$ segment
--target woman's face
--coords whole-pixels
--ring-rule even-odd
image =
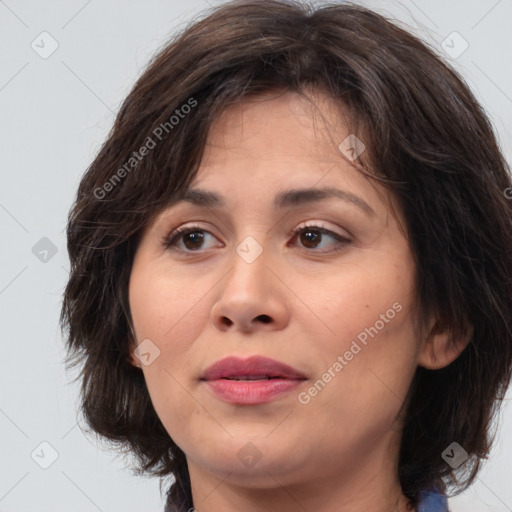
[[[299,482],[353,483],[362,467],[370,479],[383,470],[394,476],[400,432],[399,413],[421,356],[422,346],[413,331],[414,265],[408,242],[392,212],[386,190],[367,179],[352,166],[353,153],[343,145],[345,156],[338,147],[350,134],[341,122],[338,108],[325,95],[315,95],[316,104],[330,124],[329,131],[302,96],[290,92],[277,97],[261,97],[227,109],[211,129],[202,164],[190,188],[208,193],[210,200],[183,200],[166,209],[145,232],[135,257],[129,287],[130,306],[143,363],[142,368],[154,408],[170,436],[187,455],[192,481],[198,475],[223,478],[248,486],[269,488]],[[257,355],[288,365],[292,370],[253,361],[221,367],[218,373],[206,371],[215,363],[229,357],[247,359]],[[163,242],[176,228],[189,228],[191,232],[179,235],[167,248]],[[356,153],[364,148],[349,139]]]

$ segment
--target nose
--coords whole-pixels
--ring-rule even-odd
[[[219,294],[211,309],[210,318],[214,326],[221,331],[236,331],[247,333],[260,330],[271,331],[284,329],[289,321],[289,312],[285,288],[275,274],[279,274],[272,267],[272,263],[266,255],[264,250],[256,260],[249,263],[234,251],[230,262],[232,267],[217,289]]]

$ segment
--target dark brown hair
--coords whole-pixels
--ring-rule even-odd
[[[81,409],[91,430],[137,458],[136,472],[177,478],[168,495],[168,506],[181,511],[193,506],[185,456],[166,432],[151,403],[142,372],[129,363],[129,342],[134,339],[127,295],[130,272],[139,237],[145,227],[189,185],[200,163],[209,127],[226,107],[263,92],[321,90],[343,106],[368,149],[358,159],[362,169],[393,192],[401,207],[417,268],[416,290],[421,322],[433,314],[439,328],[448,328],[454,343],[472,331],[468,346],[452,364],[436,371],[418,367],[410,390],[397,469],[403,492],[415,505],[421,490],[431,488],[463,490],[473,481],[494,440],[490,425],[510,381],[512,361],[512,205],[504,193],[512,183],[488,118],[460,76],[423,43],[382,16],[357,5],[338,4],[315,7],[305,2],[252,0],[230,2],[217,7],[176,36],[152,61],[124,102],[107,139],[81,181],[67,228],[71,270],[63,301],[61,324],[67,331],[68,367],[82,363]],[[454,440],[465,449],[470,457],[456,471],[442,459],[441,454]]]

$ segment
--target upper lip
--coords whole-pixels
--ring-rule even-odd
[[[254,356],[244,359],[237,357],[231,356],[218,361],[211,365],[202,375],[201,380],[214,380],[223,378],[242,377],[278,377],[286,379],[304,379],[306,378],[302,373],[288,365],[278,361],[262,356]]]

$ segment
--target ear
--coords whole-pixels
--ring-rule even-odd
[[[129,352],[128,363],[135,367],[140,368],[142,368],[141,361],[135,356],[134,352],[137,347],[137,344],[132,340],[130,340],[129,345]]]
[[[438,321],[436,320],[424,342],[418,358],[418,365],[428,369],[434,370],[446,367],[454,361],[462,352],[466,347],[471,339],[473,334],[473,327],[469,325],[466,334],[455,339],[451,329],[447,328],[441,327]]]

